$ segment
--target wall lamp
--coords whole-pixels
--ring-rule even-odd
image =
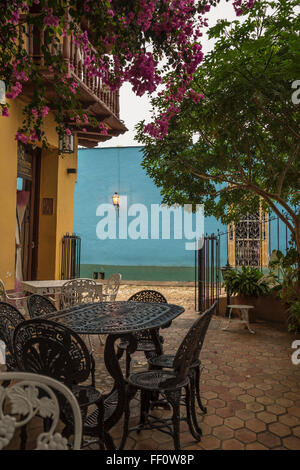
[[[69,134],[64,134],[63,136],[59,136],[59,151],[62,153],[74,153],[74,136],[73,134],[67,135]]]
[[[112,197],[113,204],[116,209],[119,209],[119,202],[120,198],[117,192],[116,191]]]

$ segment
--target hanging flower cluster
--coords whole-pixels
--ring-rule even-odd
[[[145,127],[145,131],[159,139],[167,133],[169,121],[178,110],[180,102],[189,95],[196,103],[205,98],[191,90],[192,76],[203,59],[201,43],[202,29],[207,25],[206,14],[219,0],[111,0],[3,0],[0,5],[0,80],[5,81],[7,89],[6,98],[13,100],[30,88],[30,102],[25,106],[23,124],[16,134],[16,139],[25,143],[40,140],[46,145],[46,138],[43,128],[43,123],[50,110],[54,113],[58,133],[62,135],[70,130],[66,122],[73,121],[74,127],[85,125],[95,127],[105,135],[109,132],[104,124],[98,122],[83,109],[79,99],[80,77],[74,78],[73,66],[65,55],[62,43],[66,40],[79,48],[86,76],[101,81],[101,85],[112,91],[118,90],[124,82],[129,82],[137,96],[158,91],[164,96],[166,104],[165,112]],[[43,38],[41,48],[42,64],[37,60],[29,46],[29,31],[33,31]],[[45,71],[52,75],[53,97],[50,102],[45,102]],[[232,0],[237,16],[253,5],[254,0]],[[2,116],[9,116],[8,105],[2,105]]]

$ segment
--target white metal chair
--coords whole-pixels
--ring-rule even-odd
[[[91,279],[80,278],[67,281],[63,285],[61,291],[61,301],[63,309],[75,305],[82,303],[99,302],[103,300],[102,285],[97,283]],[[90,349],[92,352],[94,348],[93,341],[91,335],[88,335],[88,338],[84,338],[85,342],[87,340],[89,344]],[[101,336],[97,335],[100,342],[103,344],[103,340]]]
[[[119,273],[114,273],[116,274],[111,275],[108,280],[103,293],[103,297],[105,301],[109,301],[111,302],[116,300],[122,277],[123,276]]]
[[[20,310],[22,310],[26,312],[26,302],[29,296],[25,296],[23,292],[15,292],[8,294],[6,290],[5,286],[2,280],[0,278],[0,301],[10,303],[14,305]]]
[[[67,281],[63,284],[61,291],[61,297],[62,307],[65,308],[78,304],[82,303],[86,303],[98,301],[102,301],[102,285],[97,283],[91,279],[80,278]]]
[[[0,374],[0,450],[11,447],[15,445],[13,441],[17,429],[21,428],[20,438],[16,438],[16,446],[19,439],[20,450],[25,450],[27,442],[27,425],[31,425],[32,421],[35,417],[39,417],[44,421],[44,426],[41,430],[35,427],[37,434],[35,450],[66,450],[70,449],[79,450],[81,446],[82,438],[82,419],[79,405],[71,390],[61,383],[50,377],[31,373],[19,372],[5,372]],[[73,441],[72,446],[57,430],[60,419],[60,405],[58,397],[65,403],[68,403],[73,421]]]

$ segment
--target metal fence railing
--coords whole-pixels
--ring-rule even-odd
[[[74,234],[66,234],[62,239],[62,248],[61,271],[61,279],[74,279],[80,277],[80,269],[81,247],[81,238]]]

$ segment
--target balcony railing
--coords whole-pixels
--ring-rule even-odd
[[[64,60],[65,60],[70,74],[78,81],[79,85],[85,92],[86,101],[92,102],[95,97],[103,103],[107,109],[109,113],[113,113],[119,120],[119,91],[112,92],[103,85],[101,78],[89,74],[86,66],[85,65],[85,58],[84,51],[72,41],[71,37],[67,36],[62,39],[61,44],[52,47],[50,52],[57,55],[57,51],[61,52]],[[27,51],[30,57],[34,62],[39,63],[43,68],[44,64],[44,59],[42,51],[45,38],[45,32],[29,24],[27,44]],[[91,49],[96,53],[92,45],[90,45]],[[89,98],[86,97],[90,94]]]
[[[119,118],[119,91],[112,92],[104,87],[100,77],[89,75],[86,66],[84,65],[85,57],[83,50],[79,47],[68,37],[65,37],[63,45],[63,57],[72,66],[71,68],[78,80],[82,83],[98,98]],[[90,44],[90,46],[93,51],[93,47]]]

